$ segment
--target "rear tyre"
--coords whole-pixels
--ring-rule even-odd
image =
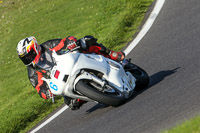
[[[124,103],[126,100],[125,96],[120,92],[119,93],[116,89],[114,93],[113,92],[111,93],[107,92],[103,92],[98,89],[98,86],[97,88],[91,85],[90,82],[93,82],[89,80],[80,80],[76,85],[76,90],[82,94],[90,98],[91,99],[92,99],[101,103],[112,106],[118,106]]]
[[[149,77],[148,75],[143,69],[136,65],[131,63],[128,64],[124,67],[125,71],[129,71],[137,80],[136,79],[136,84],[135,91],[139,91],[147,87],[149,83]]]

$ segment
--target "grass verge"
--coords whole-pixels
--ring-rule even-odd
[[[154,0],[94,0],[78,0],[74,1],[68,0],[36,0],[0,0],[0,75],[0,122],[0,132],[26,132],[40,120],[63,103],[63,98],[58,98],[55,104],[52,104],[50,100],[46,101],[40,98],[35,89],[30,84],[27,77],[27,72],[26,68],[18,58],[16,51],[16,47],[19,40],[32,35],[36,37],[39,43],[46,41],[49,39],[62,38],[71,35],[81,38],[85,35],[92,35],[98,38],[100,43],[102,43],[111,49],[118,50],[122,48],[131,40],[133,35],[137,32],[140,25],[148,8]]]
[[[190,120],[183,123],[184,124],[178,125],[178,126],[166,131],[163,131],[163,133],[200,133],[200,116],[198,116]]]

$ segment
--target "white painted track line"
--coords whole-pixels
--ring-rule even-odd
[[[165,0],[157,0],[156,3],[155,7],[154,8],[146,22],[137,36],[129,45],[124,51],[127,56],[132,50],[140,41],[145,35],[151,27],[153,24],[153,23],[157,17],[160,11],[164,4]],[[58,116],[62,113],[67,109],[68,109],[68,106],[66,105],[62,108],[52,116],[36,128],[29,133],[34,133],[36,132],[42,128]]]
[[[42,128],[50,122],[55,118],[65,111],[68,107],[66,104],[63,108],[62,108],[48,119],[36,128],[29,133],[34,133],[41,129]]]
[[[164,4],[165,0],[157,0],[156,4],[154,8],[146,22],[137,36],[129,45],[124,51],[127,56],[132,50],[140,41],[146,34],[149,30],[153,24],[153,23],[157,17],[160,11]]]

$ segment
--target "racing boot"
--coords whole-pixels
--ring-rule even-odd
[[[65,104],[67,104],[71,110],[77,110],[85,103],[87,102],[79,99],[75,99],[68,97],[64,96],[64,100]]]
[[[125,59],[125,53],[124,52],[120,52],[110,51],[109,55],[111,59],[116,61],[119,62]]]

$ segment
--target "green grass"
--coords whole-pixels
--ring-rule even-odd
[[[169,130],[162,132],[165,133],[200,133],[200,116],[198,116],[188,121],[184,122],[184,123],[173,128]]]
[[[29,36],[35,36],[40,44],[41,43],[49,39],[62,38],[71,35],[81,38],[85,35],[92,35],[98,38],[98,42],[102,43],[111,49],[118,50],[122,48],[131,40],[133,35],[137,32],[140,25],[149,6],[153,0],[78,0],[74,1],[70,0],[0,0],[0,132],[25,132],[28,130],[48,114],[63,103],[63,99],[61,98],[56,99],[56,103],[52,105],[51,100],[45,100],[40,98],[36,91],[31,85],[27,77],[27,72],[26,68],[18,58],[16,50],[17,43],[22,39]]]

